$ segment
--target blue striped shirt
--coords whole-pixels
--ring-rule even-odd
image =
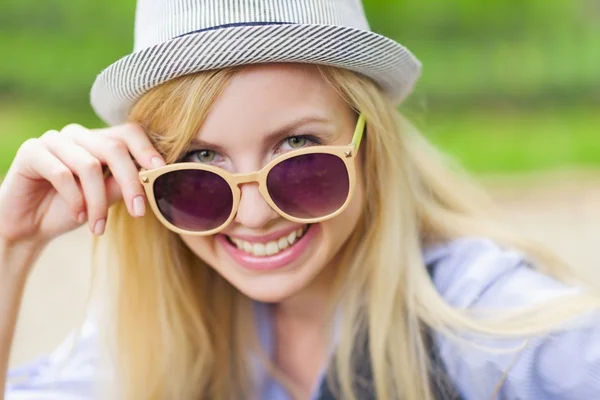
[[[581,319],[579,324],[569,329],[531,339],[521,351],[514,351],[523,341],[515,340],[500,344],[506,351],[492,350],[451,340],[439,334],[434,336],[441,359],[453,384],[464,399],[471,400],[491,399],[497,389],[498,383],[502,380],[497,399],[505,400],[530,399],[565,400],[600,399],[600,316],[594,315]],[[425,249],[423,255],[426,264],[435,264],[435,270],[432,277],[436,288],[448,303],[455,307],[468,308],[499,309],[530,305],[544,300],[574,293],[579,289],[564,285],[531,268],[519,252],[502,248],[489,240],[480,238],[463,238]],[[102,380],[97,369],[99,357],[95,327],[92,321],[87,321],[75,347],[75,352],[71,352],[74,335],[53,352],[28,365],[10,370],[5,400],[69,400],[94,398],[96,384]],[[265,305],[257,304],[256,318],[262,343],[268,353],[272,347],[271,324]],[[291,398],[280,385],[265,374],[264,381],[260,386],[260,398],[268,400],[287,400]],[[478,340],[478,345],[499,347],[499,343],[490,339],[484,342]],[[316,389],[311,398],[316,399],[319,394]]]

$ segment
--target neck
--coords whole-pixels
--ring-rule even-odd
[[[295,295],[276,304],[273,309],[275,336],[275,350],[274,359],[277,366],[289,380],[294,387],[295,397],[302,398],[309,398],[319,383],[319,374],[323,369],[327,359],[329,340],[328,330],[331,323],[328,312],[331,299],[332,286],[335,278],[335,264],[330,264],[306,287]]]
[[[332,299],[332,290],[336,275],[337,269],[333,263],[324,268],[318,276],[314,278],[310,284],[299,292],[275,305],[274,310],[275,318],[281,322],[300,325],[306,327],[322,328],[328,324],[330,315],[328,313]]]

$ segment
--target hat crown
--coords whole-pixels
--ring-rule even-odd
[[[369,26],[360,0],[137,0],[134,49],[138,51],[188,33],[233,24],[272,24],[290,23],[346,26],[369,31]]]

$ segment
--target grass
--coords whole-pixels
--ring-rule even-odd
[[[600,137],[597,130],[600,125],[600,114],[591,108],[585,108],[524,111],[506,111],[493,110],[457,112],[453,114],[433,114],[413,118],[420,129],[437,145],[459,161],[468,169],[477,173],[516,173],[568,168],[588,167],[600,169]],[[30,137],[36,137],[50,129],[59,129],[72,121],[91,128],[102,126],[91,112],[76,111],[29,104],[0,104],[0,176],[6,172],[20,144]]]

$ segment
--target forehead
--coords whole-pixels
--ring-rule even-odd
[[[197,136],[205,141],[221,142],[231,135],[242,134],[246,137],[268,133],[299,119],[317,119],[324,120],[336,125],[351,114],[351,109],[331,85],[325,81],[316,67],[308,65],[292,64],[268,64],[246,67],[236,74],[213,105]]]

